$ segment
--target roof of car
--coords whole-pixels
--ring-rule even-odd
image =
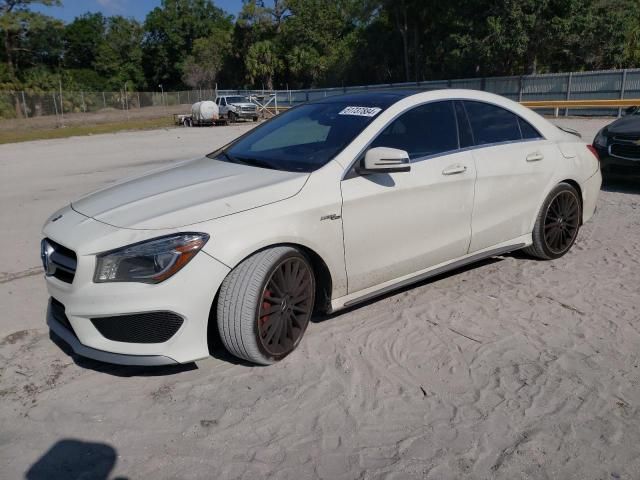
[[[397,89],[393,90],[381,90],[370,92],[362,92],[331,96],[312,101],[311,103],[352,103],[360,105],[373,105],[385,108],[390,106],[404,98],[423,92],[425,90],[405,89]]]

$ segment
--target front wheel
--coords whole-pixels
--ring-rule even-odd
[[[221,339],[226,348],[231,354],[254,363],[266,365],[274,363],[284,358],[298,346],[307,327],[313,311],[315,299],[315,279],[313,270],[306,256],[295,248],[282,246],[258,252],[245,260],[232,270],[222,284],[217,305],[217,321]]]
[[[580,227],[582,215],[582,206],[579,194],[573,186],[566,183],[559,183],[550,193],[545,200],[539,213],[532,233],[533,243],[530,247],[524,248],[525,252],[535,257],[546,260],[559,258],[566,254],[574,244]]]

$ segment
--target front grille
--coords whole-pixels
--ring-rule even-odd
[[[611,155],[618,157],[636,160],[636,159],[640,159],[640,146],[629,144],[612,144],[611,147]]]
[[[65,308],[63,304],[54,298],[50,298],[50,311],[52,316],[55,320],[66,328],[75,335],[75,333],[67,316],[66,317]]]
[[[77,257],[75,252],[47,238],[43,240],[41,253],[43,262],[43,267],[47,276],[51,276],[67,283],[72,283],[74,278],[77,266]]]
[[[184,322],[183,318],[171,312],[151,312],[145,313],[97,318],[90,319],[96,328],[103,336],[109,340],[130,343],[162,343],[168,341],[179,329]]]
[[[246,112],[254,112],[256,109],[256,107],[245,106],[247,107],[241,107],[241,111]]]
[[[616,142],[631,143],[636,142],[640,140],[640,134],[615,134],[613,137],[613,141]]]

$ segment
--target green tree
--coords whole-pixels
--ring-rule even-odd
[[[27,48],[23,45],[25,35],[36,29],[42,29],[50,19],[42,14],[35,13],[30,11],[29,7],[34,4],[41,4],[50,6],[55,5],[60,5],[60,0],[0,0],[0,28],[3,38],[3,54],[8,73],[10,77],[15,78],[16,74],[15,57],[18,52],[22,52]]]
[[[194,43],[193,54],[187,57],[183,67],[183,80],[185,84],[194,88],[213,88],[223,67],[226,56],[229,54],[231,44],[230,43],[231,32],[226,30],[215,30],[209,37],[197,39]]]
[[[100,45],[96,53],[95,68],[106,80],[105,89],[121,90],[125,83],[128,83],[128,88],[142,88],[145,83],[142,61],[143,55],[141,46],[144,33],[142,27],[137,21],[120,16],[108,17],[104,41]]]
[[[264,40],[253,44],[249,49],[245,61],[246,68],[248,77],[251,83],[254,84],[259,81],[269,90],[274,89],[274,84],[273,79],[275,75],[280,69],[282,65],[275,47],[274,43],[269,40]]]
[[[152,85],[162,84],[166,87],[178,87],[182,85],[183,65],[188,56],[192,55],[195,42],[197,39],[210,37],[217,30],[232,30],[232,18],[208,0],[162,0],[161,6],[154,9],[147,15],[144,26],[146,32],[143,47],[145,72],[148,82]]]
[[[101,13],[87,13],[79,17],[75,18],[72,22],[65,26],[64,33],[64,45],[65,51],[63,60],[63,64],[66,68],[79,69],[92,69],[100,47],[105,41],[105,34],[107,21]]]

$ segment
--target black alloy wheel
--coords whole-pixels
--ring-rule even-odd
[[[314,277],[309,265],[302,257],[296,256],[287,258],[276,266],[272,271],[265,285],[257,311],[258,339],[263,350],[269,355],[275,357],[282,357],[295,349],[300,341],[308,325],[313,310],[315,293]]]
[[[544,222],[544,238],[547,248],[555,255],[562,255],[568,251],[575,241],[580,225],[580,202],[575,193],[569,190],[563,190],[556,195],[548,205]]]

